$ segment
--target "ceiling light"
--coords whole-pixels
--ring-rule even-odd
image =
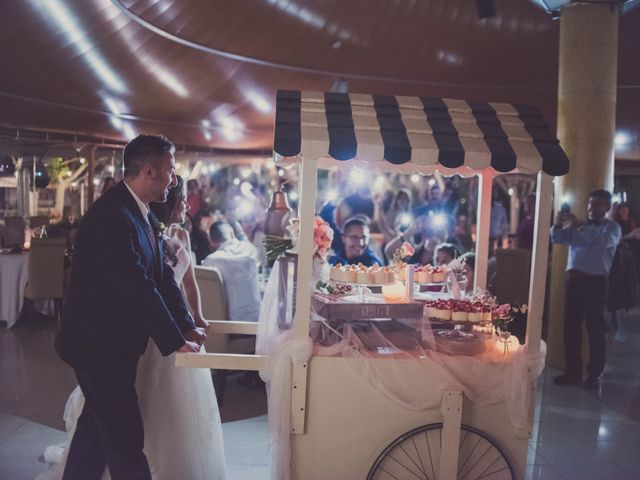
[[[43,16],[45,20],[54,22],[58,28],[62,30],[69,43],[75,48],[76,52],[84,62],[85,61],[94,73],[110,90],[122,93],[128,90],[124,83],[116,72],[97,51],[96,45],[91,40],[91,38],[83,28],[77,16],[68,7],[64,1],[60,0],[31,0],[34,9]]]

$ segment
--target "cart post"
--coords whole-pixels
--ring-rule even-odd
[[[526,336],[526,346],[528,354],[538,353],[540,349],[542,328],[542,319],[546,286],[549,244],[549,229],[551,224],[552,188],[552,178],[540,170],[538,174],[536,197],[536,209],[534,233],[532,264],[530,276],[529,297]]]
[[[553,181],[550,176],[541,171],[538,174],[536,194],[536,209],[534,233],[534,246],[531,264],[530,281],[525,346],[527,354],[531,355],[540,353],[542,326],[542,319],[544,308],[548,263],[549,241],[549,226],[551,222],[551,215],[553,196]],[[522,438],[531,436],[535,406],[535,402],[531,401],[529,407],[529,416],[526,429],[519,431],[518,435]],[[532,382],[530,388],[530,398],[534,400],[537,387],[536,382]]]
[[[452,390],[444,393],[440,409],[443,417],[442,443],[440,457],[440,464],[438,480],[456,480],[458,471],[458,456],[459,452],[462,410],[462,404],[463,400],[461,391]]]
[[[479,175],[477,215],[476,222],[477,227],[476,232],[476,249],[475,272],[475,281],[474,288],[479,288],[486,289],[488,281],[487,276],[487,268],[489,249],[490,221],[492,196],[492,189],[493,171],[488,167]]]
[[[317,184],[317,160],[313,158],[302,158],[301,163],[300,197],[299,214],[300,221],[299,232],[296,295],[296,308],[293,326],[295,341],[300,343],[308,341],[309,331],[312,270],[313,242],[315,215],[315,204]],[[303,363],[292,363],[291,413],[292,417],[291,434],[304,434],[305,426],[307,380],[308,376],[307,362]]]

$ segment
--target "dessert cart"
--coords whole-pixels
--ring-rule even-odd
[[[541,332],[548,252],[548,230],[552,206],[552,177],[568,173],[569,161],[536,108],[508,104],[423,97],[281,91],[277,95],[274,152],[279,165],[295,164],[300,170],[300,234],[295,272],[272,273],[258,326],[245,322],[214,322],[213,333],[258,333],[258,355],[177,354],[177,366],[226,369],[260,370],[268,384],[269,420],[272,439],[272,479],[335,479],[474,478],[524,478],[528,438],[532,424],[534,384],[545,363]],[[525,345],[512,355],[513,361],[476,363],[468,357],[422,355],[407,361],[389,361],[383,356],[316,355],[309,337],[313,290],[313,236],[318,168],[351,168],[357,166],[371,171],[471,176],[479,176],[476,246],[475,286],[486,287],[492,180],[495,175],[514,173],[537,174],[537,202]],[[409,398],[399,401],[378,383],[400,378],[409,380]],[[273,318],[284,301],[293,320],[289,329]],[[354,367],[363,358],[376,371],[374,380]],[[282,291],[280,275],[296,287],[290,294]],[[519,395],[510,395],[506,379],[519,386]]]

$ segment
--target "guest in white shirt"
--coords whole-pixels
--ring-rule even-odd
[[[250,241],[237,239],[231,226],[226,221],[217,221],[210,227],[210,237],[214,252],[206,257],[201,264],[207,266],[216,267],[221,273],[226,292],[229,309],[229,319],[243,321],[258,321],[260,306],[260,299],[258,283],[258,254],[254,245]]]

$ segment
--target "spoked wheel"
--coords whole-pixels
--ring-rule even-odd
[[[443,428],[442,422],[417,428],[404,434],[389,444],[376,460],[369,472],[367,480],[438,480]],[[471,427],[461,425],[457,480],[514,480],[515,476],[508,460],[498,446],[483,433]]]

